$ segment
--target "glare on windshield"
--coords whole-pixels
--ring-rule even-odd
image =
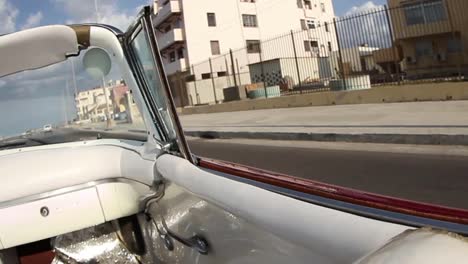
[[[26,71],[0,78],[0,110],[3,114],[2,123],[0,127],[0,138],[35,135],[43,136],[58,135],[63,139],[57,141],[76,141],[82,139],[82,136],[73,137],[68,135],[79,134],[80,131],[105,131],[142,132],[146,130],[141,114],[136,105],[131,92],[118,67],[110,60],[109,72],[97,78],[88,70],[87,71],[83,60],[87,52],[91,52],[95,49],[88,49],[88,51],[83,51],[81,55],[53,65],[36,70]]]

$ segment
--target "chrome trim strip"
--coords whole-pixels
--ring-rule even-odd
[[[83,184],[76,185],[55,190],[38,194],[32,195],[11,200],[3,202],[0,202],[0,209],[2,209],[13,206],[24,204],[29,202],[33,202],[41,200],[58,196],[64,194],[70,193],[87,189],[95,187],[99,185],[111,183],[122,183],[137,184],[141,184],[151,188],[151,185],[138,181],[131,179],[121,177],[119,178],[112,178],[95,181],[88,182]]]

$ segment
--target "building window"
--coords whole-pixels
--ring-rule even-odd
[[[458,38],[451,38],[447,40],[447,52],[450,53],[460,53],[462,50],[462,44],[460,39]]]
[[[257,19],[256,15],[250,15],[242,14],[243,22],[244,27],[257,27]]]
[[[311,50],[310,42],[307,40],[305,42],[304,40],[305,51],[307,51],[307,52]]]
[[[246,42],[247,48],[247,52],[250,53],[260,53],[261,50],[260,45],[260,41],[258,40],[247,40]]]
[[[447,16],[443,1],[441,0],[434,0],[430,1],[421,2],[416,4],[407,5],[404,7],[407,25],[427,24],[446,20]]]
[[[174,28],[183,28],[182,21],[183,20],[179,18],[177,19],[176,20],[174,24]]]
[[[171,51],[169,55],[170,59],[170,62],[174,62],[176,59],[176,53],[177,52],[173,51],[172,52]]]
[[[177,50],[177,54],[179,59],[181,59],[185,58],[184,53],[184,48],[182,47],[178,49]]]
[[[312,9],[312,4],[311,0],[304,0],[304,7],[307,9]]]
[[[218,77],[222,77],[227,76],[227,72],[225,71],[220,71],[222,72],[218,72],[217,75]]]
[[[297,0],[297,7],[301,9],[303,8],[303,0]]]
[[[329,40],[328,45],[328,49],[330,53],[332,50],[332,44]]]
[[[211,73],[204,73],[200,76],[202,76],[202,79],[210,79],[211,77]]]
[[[330,32],[329,27],[329,23],[327,22],[324,23],[325,29],[326,32]]]
[[[255,0],[240,0],[240,2],[254,3],[257,1]]]
[[[311,41],[310,43],[311,47],[311,50],[314,52],[318,52],[319,48],[319,44],[318,41]]]
[[[216,25],[216,17],[215,13],[207,13],[208,26],[211,27],[216,27],[217,23]]]
[[[220,55],[221,51],[220,53],[220,46],[219,41],[212,41],[210,42],[212,55]]]
[[[305,49],[305,51],[312,51],[314,53],[318,53],[319,51],[319,45],[318,41],[304,41]]]
[[[320,27],[320,23],[321,22],[317,21],[310,19],[311,20],[307,20],[307,28],[310,29],[317,29],[315,28]]]
[[[417,41],[415,45],[415,52],[417,59],[418,57],[427,56],[431,56],[433,55],[433,51],[432,42],[427,40],[423,40],[421,41]]]
[[[307,24],[305,19],[301,19],[300,21],[302,30],[307,30],[308,29]]]
[[[320,3],[321,10],[324,14],[326,11],[325,3]]]

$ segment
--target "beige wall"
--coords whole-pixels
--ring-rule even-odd
[[[203,80],[197,80],[195,85],[195,82],[187,82],[186,84],[188,96],[191,105],[204,104],[211,104],[215,103],[215,99],[213,93],[213,81],[210,79],[205,79]],[[224,77],[220,77],[214,78],[215,89],[216,93],[216,98],[218,102],[222,102],[224,100],[224,96],[223,89],[234,86],[234,78],[231,76]],[[244,73],[239,75],[241,76],[236,75],[237,79],[238,85],[250,84],[250,73]]]

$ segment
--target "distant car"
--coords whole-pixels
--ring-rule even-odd
[[[32,130],[27,130],[20,135],[24,137],[32,135]]]
[[[43,130],[45,132],[52,132],[52,125],[48,124],[46,125],[44,125]]]

